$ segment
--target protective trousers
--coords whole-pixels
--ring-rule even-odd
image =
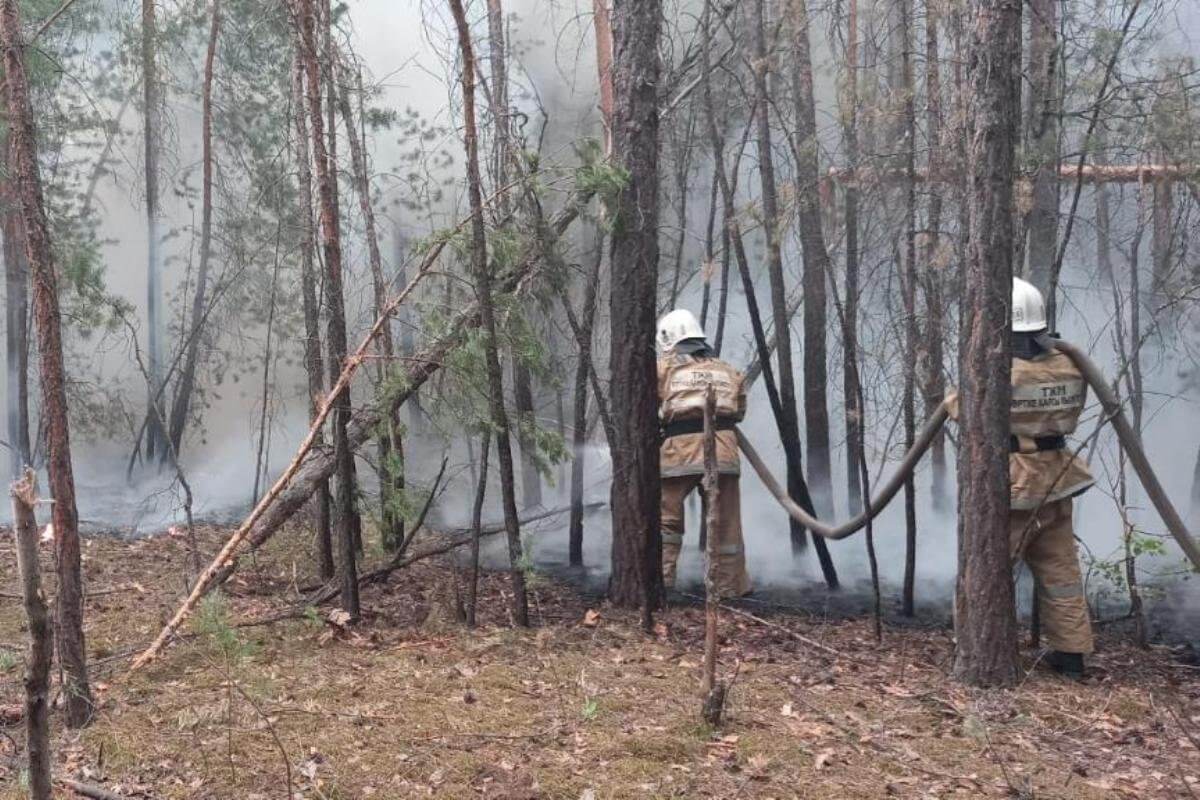
[[[721,473],[718,477],[718,514],[716,530],[709,530],[707,535],[715,537],[716,557],[716,584],[722,597],[739,597],[751,591],[752,583],[745,567],[745,557],[741,524],[739,475]],[[682,545],[685,527],[684,504],[686,497],[695,489],[702,489],[702,474],[662,478],[661,486],[661,528],[664,581],[668,588],[674,588],[677,564]]]
[[[1033,574],[1036,585],[1042,631],[1047,644],[1053,650],[1070,653],[1092,653],[1093,639],[1089,612],[1084,594],[1072,521],[1073,500],[1065,499],[1046,503],[1038,510],[1010,510],[1010,551],[1014,560],[1023,558]]]

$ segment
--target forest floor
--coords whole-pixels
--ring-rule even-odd
[[[871,619],[835,620],[748,603],[723,613],[721,669],[735,677],[723,727],[712,731],[701,722],[698,690],[703,634],[702,608],[678,604],[660,615],[655,635],[642,634],[634,616],[545,577],[535,581],[532,630],[514,630],[505,617],[507,576],[487,573],[481,582],[481,626],[473,632],[456,627],[442,611],[454,573],[444,558],[418,563],[363,591],[363,624],[347,629],[330,620],[330,608],[304,610],[296,604],[310,565],[304,534],[291,529],[237,573],[220,600],[207,603],[182,638],[145,671],[127,674],[131,653],[148,642],[179,599],[186,552],[180,539],[164,536],[135,542],[93,537],[86,542],[87,636],[98,707],[95,722],[82,732],[65,731],[53,716],[57,772],[132,798],[594,798],[666,797],[863,798],[1023,797],[1027,798],[1200,797],[1200,670],[1179,661],[1165,647],[1141,651],[1106,634],[1085,683],[1068,682],[1025,660],[1028,675],[1013,691],[970,691],[948,680],[953,646],[945,629],[886,626],[877,645]],[[0,761],[11,765],[21,746],[23,616],[12,549],[5,545],[0,562]],[[0,799],[23,796],[21,775],[0,765]],[[203,549],[213,553],[227,531],[204,529]]]

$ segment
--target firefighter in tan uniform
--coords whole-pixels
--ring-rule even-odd
[[[1024,560],[1033,574],[1036,585],[1042,631],[1050,650],[1044,661],[1065,676],[1080,677],[1083,673],[1083,656],[1093,651],[1093,639],[1089,612],[1084,595],[1072,520],[1073,499],[1095,483],[1085,463],[1072,452],[1065,438],[1074,432],[1086,402],[1086,385],[1082,375],[1067,356],[1054,350],[1047,329],[1044,301],[1038,289],[1024,280],[1015,277],[1012,297],[1011,340],[1012,345],[1010,427],[1010,550],[1014,560]],[[957,398],[951,394],[951,416],[957,420]]]
[[[664,316],[658,324],[657,337],[660,353],[657,370],[660,423],[663,437],[660,453],[661,487],[661,530],[664,583],[672,589],[684,533],[684,501],[692,491],[700,488],[704,472],[703,417],[707,389],[710,384],[715,388],[719,503],[717,529],[707,534],[716,537],[716,579],[721,596],[734,597],[748,594],[753,587],[746,569],[741,523],[739,482],[740,462],[734,426],[745,416],[746,400],[743,375],[714,355],[696,318],[687,310],[677,309]]]
[[[1070,448],[1065,438],[1074,432],[1086,401],[1087,386],[1081,373],[1068,356],[1054,350],[1048,338],[1044,299],[1036,287],[1018,278],[1014,280],[1012,303],[1012,381],[1010,462],[1010,538],[1013,557],[1024,559],[1035,577],[1042,631],[1051,650],[1045,661],[1059,672],[1076,677],[1083,674],[1083,656],[1094,650],[1089,611],[1085,599],[1072,521],[1073,499],[1095,483],[1086,465]]]

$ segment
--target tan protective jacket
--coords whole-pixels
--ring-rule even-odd
[[[1068,436],[1074,432],[1086,403],[1087,387],[1082,375],[1066,355],[1054,351],[1030,360],[1013,358],[1011,370],[1012,396],[1009,428],[1019,447],[1017,452],[1010,452],[1010,507],[1014,510],[1031,510],[1056,501],[1071,498],[1087,490],[1095,483],[1086,463],[1076,455],[1069,441],[1063,449],[1038,450],[1036,439],[1040,437]],[[950,417],[957,421],[959,417],[959,397],[955,390],[947,395]]]
[[[702,423],[707,386],[713,384],[716,394],[716,413],[718,421],[739,422],[745,417],[746,397],[744,376],[730,365],[716,358],[670,353],[658,360],[657,370],[660,424],[665,428],[676,422]],[[660,449],[660,466],[662,478],[704,474],[703,432],[674,435],[664,439]],[[740,474],[740,463],[736,434],[731,430],[717,430],[718,471],[723,474]]]
[[[1087,386],[1080,372],[1066,355],[1054,351],[1033,359],[1012,359],[1011,433],[1019,445],[1019,451],[1010,454],[1011,509],[1032,510],[1043,504],[1074,497],[1092,487],[1094,480],[1084,461],[1076,455],[1070,443],[1063,449],[1038,451],[1036,437],[1068,436],[1074,432],[1087,400]]]

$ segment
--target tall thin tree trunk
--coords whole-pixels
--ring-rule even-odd
[[[1031,282],[1044,292],[1048,290],[1057,247],[1060,181],[1059,182],[1061,101],[1058,95],[1058,6],[1062,0],[1030,0],[1029,4],[1028,103],[1025,120],[1026,145],[1035,166],[1026,250],[1028,265],[1027,273]]]
[[[496,145],[495,161],[495,181],[499,187],[507,186],[509,170],[515,156],[510,119],[512,112],[510,107],[503,5],[501,0],[487,0],[487,13],[491,83],[490,89]],[[536,421],[531,373],[527,365],[513,351],[511,355],[514,407],[516,414],[516,433],[521,455],[522,505],[528,508],[542,505],[542,488],[536,453],[536,439],[534,432]],[[499,198],[500,216],[507,217],[510,205],[509,192],[502,190]]]
[[[858,185],[852,181],[845,189],[844,200],[845,248],[845,288],[843,332],[843,397],[846,432],[847,466],[847,484],[850,512],[857,513],[862,509],[863,495],[860,466],[863,461],[862,408],[858,405],[862,392],[858,382],[857,358],[858,340],[859,264]],[[858,0],[848,0],[845,70],[845,97],[842,113],[847,163],[848,169],[857,170],[859,157],[858,126],[858,53],[859,49]]]
[[[1151,290],[1156,304],[1164,301],[1163,293],[1168,290],[1172,273],[1173,227],[1173,199],[1172,182],[1168,180],[1155,180],[1152,184],[1152,233],[1151,240],[1152,262],[1152,273]],[[1160,160],[1165,162],[1167,153],[1161,153]]]
[[[161,124],[160,111],[162,102],[156,62],[157,34],[155,0],[142,0],[142,31],[141,48],[144,115],[144,184],[146,199],[147,243],[147,340],[150,380],[148,388],[148,405],[156,404],[161,389],[163,358],[161,309],[162,297],[161,279],[162,261],[160,246],[159,170]],[[146,460],[152,461],[165,451],[163,440],[166,434],[156,416],[148,411],[149,419],[146,434]]]
[[[593,0],[593,19],[599,90],[599,106],[603,131],[604,153],[606,157],[611,156],[612,150],[614,106],[613,43],[613,34],[609,4],[609,0]]]
[[[782,263],[777,189],[775,180],[770,119],[770,62],[772,54],[768,52],[766,37],[765,0],[755,0],[751,22],[755,68],[756,98],[757,145],[762,193],[762,207],[767,243],[767,263],[776,342],[781,420],[781,433],[785,454],[789,494],[795,499],[801,494],[800,486],[804,481],[798,413],[796,403],[789,318]],[[817,538],[815,547],[826,581],[832,587],[838,584],[836,572],[824,541]],[[788,518],[794,550],[803,549],[807,544],[806,532],[800,524]]]
[[[0,137],[0,155],[6,160],[4,174],[0,179],[0,224],[2,226],[6,308],[5,326],[6,380],[6,432],[10,456],[11,476],[15,481],[26,466],[31,464],[32,454],[30,446],[28,376],[29,341],[28,334],[29,278],[19,197],[15,185],[10,139],[6,129]]]
[[[955,625],[957,644],[954,671],[956,679],[972,685],[1012,685],[1017,679],[1017,630],[1009,546],[1009,424],[1011,352],[1008,333],[1013,251],[1013,178],[1015,171],[1015,146],[1019,129],[1021,0],[971,0],[968,120],[970,145],[967,165],[970,173],[969,228],[962,328],[960,338],[960,418],[958,568]]]
[[[415,351],[414,317],[410,310],[410,306],[406,304],[401,309],[398,315],[398,320],[400,331],[400,340],[399,344],[400,354],[403,358],[410,358]],[[408,254],[407,242],[399,223],[394,221],[393,247],[397,286],[407,285],[406,259]],[[409,402],[408,427],[412,434],[419,435],[424,432],[425,418],[420,399],[420,392],[414,392]]]
[[[486,496],[488,469],[490,454],[491,434],[485,432],[482,438],[480,450],[478,475],[472,513],[472,538],[470,550],[470,565],[466,604],[466,624],[469,629],[476,626],[479,571],[480,545],[482,518],[482,511]]]
[[[590,274],[585,280],[579,340],[579,352],[574,384],[573,429],[573,457],[571,474],[569,533],[569,562],[571,566],[583,566],[583,510],[586,444],[587,440],[587,404],[589,375],[592,368],[592,350],[593,330],[605,240],[603,228],[597,226],[595,248]]]
[[[47,467],[51,495],[57,574],[55,622],[59,660],[66,674],[63,688],[67,723],[71,727],[84,727],[92,719],[93,703],[88,681],[83,623],[83,599],[80,545],[72,465],[56,266],[43,197],[36,146],[36,138],[16,0],[0,1],[0,48],[3,52],[3,69],[7,85],[7,108],[15,179],[24,223],[26,251],[31,270],[34,321],[39,349],[43,416],[46,429]]]
[[[925,309],[923,397],[925,415],[929,416],[944,399],[946,388],[943,368],[945,327],[944,275],[947,261],[941,252],[942,196],[937,190],[929,193],[928,221],[923,256]],[[933,175],[941,169],[942,135],[942,107],[939,53],[939,27],[940,21],[939,0],[926,0],[926,51],[926,114],[929,149],[926,169]],[[948,507],[945,436],[940,430],[931,445],[931,498],[934,511],[945,511]]]
[[[833,515],[832,477],[829,416],[827,398],[827,311],[826,283],[830,259],[822,225],[819,186],[818,140],[813,82],[809,18],[806,0],[789,0],[791,9],[793,100],[796,108],[795,137],[797,219],[800,231],[803,263],[804,315],[804,393],[809,487],[819,512],[830,519]]]
[[[503,374],[499,360],[496,323],[492,295],[492,278],[488,261],[482,197],[475,108],[476,62],[463,0],[450,0],[456,27],[462,63],[461,79],[463,100],[464,139],[467,161],[468,194],[470,199],[472,239],[471,263],[479,298],[481,323],[485,337],[484,347],[489,386],[489,403],[501,478],[502,499],[509,553],[513,598],[512,614],[515,624],[524,627],[529,625],[528,604],[524,572],[524,561],[516,506],[513,463],[509,435],[509,423],[504,403]]]
[[[202,204],[200,250],[196,284],[192,307],[192,329],[188,338],[183,367],[177,382],[168,423],[171,448],[177,459],[182,450],[182,442],[189,412],[201,342],[201,331],[206,317],[204,313],[211,260],[213,203],[213,179],[214,163],[212,125],[212,93],[215,59],[221,20],[220,0],[212,0],[210,8],[210,30],[204,65],[202,96]],[[168,454],[164,448],[161,458],[167,459]]]
[[[325,292],[328,318],[327,335],[329,381],[334,386],[344,367],[347,350],[339,223],[334,183],[336,179],[326,138],[324,108],[322,101],[322,77],[317,46],[316,31],[317,15],[313,0],[297,0],[299,6],[298,21],[300,27],[306,77],[306,90],[320,202],[320,214],[325,266]],[[334,507],[341,574],[341,601],[343,609],[356,621],[360,615],[354,522],[354,455],[347,436],[350,414],[349,388],[345,387],[336,397],[333,418],[333,433],[337,481]],[[334,140],[334,131],[329,131],[329,142]]]
[[[662,0],[614,0],[612,14],[614,61],[613,161],[630,175],[620,194],[611,240],[610,345],[611,386],[609,395],[616,436],[609,446],[613,457],[612,508],[612,569],[608,595],[615,604],[629,606],[641,603],[644,627],[652,628],[652,613],[662,600],[658,419],[655,340],[658,245],[658,91],[661,75],[659,56],[662,16]]]
[[[905,451],[912,449],[915,437],[915,389],[919,330],[916,314],[916,285],[918,280],[916,262],[916,129],[915,84],[912,56],[914,40],[913,0],[900,0],[902,66],[905,143],[904,163],[906,175],[905,200],[904,258],[902,288],[904,312],[904,332],[903,426]],[[915,582],[917,541],[915,479],[910,475],[904,483],[904,503],[906,540],[902,611],[906,617],[915,614]]]
[[[270,421],[270,393],[274,355],[273,344],[278,292],[278,279],[281,260],[279,252],[279,236],[281,232],[277,227],[276,237],[275,258],[270,284],[263,359],[263,376],[260,400],[259,437],[257,446],[255,476],[251,499],[251,507],[258,502],[260,486],[266,481],[269,468],[267,461]],[[167,454],[174,461],[174,450]]]
[[[308,384],[309,416],[310,422],[317,416],[320,403],[324,396],[324,371],[320,335],[320,311],[317,295],[317,284],[320,279],[314,264],[315,238],[312,202],[312,183],[308,125],[305,116],[304,68],[302,61],[303,46],[298,29],[294,36],[292,96],[295,137],[295,159],[297,164],[300,225],[301,286],[305,328],[304,360]],[[316,492],[317,527],[316,538],[320,575],[323,580],[332,580],[335,570],[331,524],[331,502],[328,479],[320,482]],[[323,436],[318,431],[315,444],[323,445]]]
[[[360,209],[364,221],[376,317],[382,316],[387,303],[387,283],[384,272],[374,209],[371,199],[369,168],[367,160],[364,124],[361,109],[356,123],[347,87],[343,86],[339,90],[338,102],[350,147],[352,172]],[[403,444],[400,436],[398,420],[394,414],[389,416],[377,439],[377,450],[379,465],[381,540],[387,550],[396,550],[404,540],[404,522],[398,511],[396,497],[403,492]],[[386,384],[394,361],[395,349],[390,320],[382,327],[378,342],[379,361],[376,378],[381,391],[386,391]],[[360,101],[363,93],[360,73],[358,86]]]

